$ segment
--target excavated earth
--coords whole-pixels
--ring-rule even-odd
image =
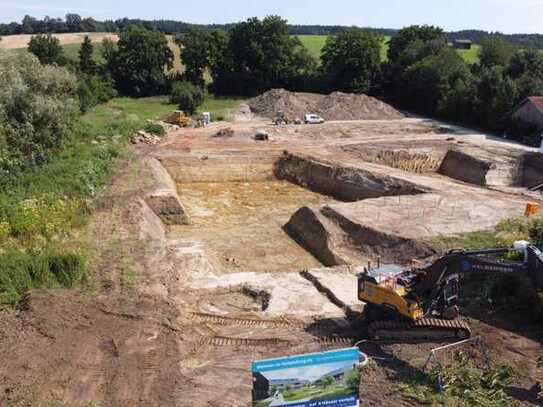
[[[388,119],[400,119],[404,116],[388,104],[384,103],[377,99],[363,94],[350,94],[339,92],[334,92],[328,95],[322,95],[307,93],[290,92],[284,89],[274,89],[252,99],[248,103],[250,110],[258,115],[274,119],[279,111],[283,112],[287,118],[303,120],[304,115],[308,113],[317,114],[326,120],[365,120]]]
[[[204,129],[184,129],[168,135],[160,145],[135,147],[133,154],[118,168],[113,181],[99,201],[92,222],[79,239],[94,252],[90,288],[77,291],[33,290],[17,309],[0,313],[0,405],[133,406],[250,406],[252,382],[250,363],[254,360],[350,346],[366,337],[360,316],[363,306],[356,298],[356,276],[368,261],[403,262],[432,254],[431,237],[491,228],[503,218],[522,214],[527,202],[542,200],[524,187],[537,182],[542,157],[525,147],[496,141],[462,129],[453,131],[429,120],[395,118],[390,120],[332,122],[314,126],[272,126],[262,119],[229,124],[215,124]],[[505,318],[485,310],[467,315],[478,340],[460,349],[478,363],[511,363],[519,375],[508,391],[520,404],[533,405],[539,403],[530,388],[539,377],[535,361],[543,352],[541,329],[519,317]],[[359,346],[375,360],[363,371],[360,389],[363,406],[416,405],[398,391],[398,385],[419,374],[431,349],[441,344],[363,343]],[[256,132],[267,132],[268,141],[254,141]]]

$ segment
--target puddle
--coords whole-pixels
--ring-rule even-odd
[[[192,222],[190,226],[176,226],[172,228],[172,238],[187,238],[203,241],[206,245],[220,261],[224,269],[228,272],[253,271],[264,272],[278,272],[299,271],[306,268],[319,267],[320,263],[289,237],[282,228],[296,210],[303,206],[320,205],[335,201],[331,198],[284,181],[275,180],[264,182],[225,182],[213,183],[203,182],[178,184],[178,192]]]

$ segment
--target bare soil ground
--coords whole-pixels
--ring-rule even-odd
[[[433,173],[422,175],[377,163],[363,163],[364,145],[391,148],[399,143],[431,148],[472,142],[472,135],[455,135],[455,141],[437,131],[434,123],[406,119],[389,121],[332,122],[322,126],[270,126],[261,121],[214,125],[205,129],[186,129],[170,135],[158,147],[140,146],[118,167],[112,182],[99,201],[91,223],[80,238],[93,250],[92,285],[81,291],[48,290],[31,292],[19,308],[0,313],[0,404],[11,406],[44,405],[88,406],[250,406],[252,381],[249,364],[254,360],[350,346],[365,337],[364,328],[357,319],[347,321],[343,309],[297,273],[304,268],[322,267],[316,275],[328,275],[339,299],[352,297],[354,290],[340,292],[342,281],[353,280],[352,264],[341,269],[325,268],[281,229],[295,211],[305,205],[315,206],[338,205],[333,197],[308,190],[306,184],[275,180],[275,165],[285,149],[336,162],[332,167],[337,175],[342,164],[407,179],[443,193],[478,195],[493,201],[524,201],[521,190],[513,193],[470,185]],[[478,363],[508,362],[519,372],[510,395],[525,406],[539,403],[529,388],[540,378],[534,360],[543,353],[541,328],[511,315],[491,314],[483,310],[466,314],[479,341],[465,349]],[[374,359],[362,373],[360,389],[363,406],[408,406],[418,404],[398,391],[398,386],[421,371],[430,350],[440,344],[363,343],[359,346]],[[141,198],[156,184],[145,160],[155,156],[177,182],[179,195],[188,212],[192,225],[166,227]],[[271,141],[257,142],[251,137],[262,128],[270,134]],[[228,126],[235,131],[231,138],[214,137],[219,129]],[[477,138],[476,143],[483,146],[496,143]],[[348,239],[336,241],[340,249],[348,244]],[[346,180],[338,176],[338,186]]]
[[[320,263],[290,238],[282,228],[288,219],[301,203],[311,205],[332,202],[330,198],[313,192],[285,181],[260,181],[262,182],[183,183],[179,184],[178,190],[191,220],[191,226],[179,226],[172,229],[171,234],[174,238],[201,239],[220,261],[225,270],[236,272],[245,270],[266,272],[273,271],[297,271],[308,268],[318,267]]]

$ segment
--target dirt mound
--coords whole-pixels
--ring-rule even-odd
[[[252,99],[248,103],[253,113],[273,119],[278,111],[283,111],[288,118],[302,118],[304,114],[311,113],[317,114],[328,120],[366,120],[389,119],[400,119],[404,116],[389,105],[384,103],[377,99],[363,94],[351,94],[336,92],[326,95],[290,92],[283,89],[274,89]]]

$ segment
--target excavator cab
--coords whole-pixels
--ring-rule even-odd
[[[438,299],[437,310],[438,308],[438,316],[442,317],[442,318],[451,320],[457,318],[459,315],[458,299],[459,299],[459,274],[455,274],[448,277],[443,283],[443,287],[441,290],[441,295]]]
[[[422,310],[417,300],[410,296],[410,289],[413,279],[417,277],[409,270],[396,265],[385,265],[375,268],[368,267],[358,278],[358,296],[361,301],[370,305],[375,311],[378,307],[384,312],[388,311],[391,314],[399,314],[409,319],[417,319],[422,317]]]

